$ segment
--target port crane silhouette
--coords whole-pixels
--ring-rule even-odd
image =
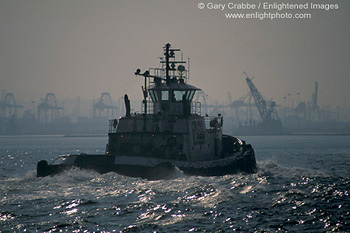
[[[265,123],[275,121],[279,121],[276,110],[275,109],[276,104],[273,100],[268,107],[267,103],[258,90],[252,81],[252,78],[248,78],[250,77],[245,73],[247,72],[242,72],[244,73],[246,77],[246,81],[250,90],[251,94],[252,95],[258,109],[261,118],[263,123]]]

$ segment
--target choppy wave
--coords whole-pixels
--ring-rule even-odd
[[[6,209],[0,212],[0,223],[2,229],[11,231],[16,229],[20,231],[26,230],[30,231],[37,230],[47,232],[62,230],[71,231],[87,230],[92,231],[112,230],[123,231],[205,231],[209,232],[223,230],[293,231],[304,230],[310,231],[337,230],[349,229],[349,213],[347,208],[349,180],[344,179],[334,182],[331,177],[310,171],[293,168],[288,169],[272,162],[259,164],[259,173],[252,175],[241,174],[218,177],[212,177],[180,176],[173,179],[150,181],[142,179],[127,177],[113,173],[101,175],[94,172],[77,169],[73,169],[56,176],[41,178],[36,178],[32,172],[21,178],[6,179],[1,185],[2,192],[5,191],[5,195],[1,200],[1,205]]]
[[[275,161],[271,160],[267,160],[262,162],[258,162],[258,171],[259,175],[268,177],[283,178],[295,178],[297,179],[301,177],[328,177],[332,176],[331,174],[327,174],[326,172],[314,169],[308,169],[304,167],[289,167],[279,164]]]
[[[0,161],[1,170],[0,187],[0,232],[26,231],[53,232],[59,231],[72,232],[100,232],[104,231],[141,232],[182,232],[186,231],[213,232],[238,231],[255,232],[277,232],[281,231],[304,232],[350,231],[349,191],[350,183],[347,167],[349,159],[347,149],[338,150],[336,156],[328,151],[314,151],[318,148],[292,150],[276,151],[270,148],[260,150],[257,144],[258,173],[249,175],[241,174],[212,177],[186,176],[178,169],[169,179],[152,181],[124,176],[115,173],[99,174],[92,171],[72,169],[58,175],[37,179],[35,168],[36,161],[42,158],[40,153],[36,158],[32,153],[25,154],[22,149],[16,155],[16,150],[7,149]],[[13,163],[19,158],[21,162]],[[274,137],[274,147],[276,142]]]

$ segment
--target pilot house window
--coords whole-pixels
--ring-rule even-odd
[[[182,91],[176,90],[177,91],[173,91],[173,97],[172,101],[182,101],[184,94],[186,98],[186,91]]]
[[[172,101],[182,101],[184,97],[186,101],[192,101],[193,96],[194,96],[195,91],[193,90],[188,91],[182,90],[174,90],[172,94]]]
[[[164,90],[161,92],[162,96],[161,94],[161,99],[162,101],[166,101],[169,100],[169,91],[168,90]]]
[[[156,91],[154,90],[149,90],[149,93],[153,102],[158,102],[158,96]]]

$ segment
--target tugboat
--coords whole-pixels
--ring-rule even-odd
[[[161,179],[169,177],[177,169],[187,175],[216,176],[239,173],[256,173],[257,169],[254,151],[251,145],[246,143],[238,138],[222,134],[223,118],[220,114],[213,117],[207,116],[201,116],[201,103],[192,101],[195,94],[200,89],[187,83],[189,75],[189,67],[185,68],[186,60],[176,60],[176,54],[181,49],[173,49],[169,43],[163,47],[164,55],[161,59],[159,68],[152,68],[142,73],[140,69],[136,70],[135,75],[144,78],[142,109],[140,113],[131,113],[130,102],[128,95],[124,96],[126,114],[118,120],[114,119],[109,121],[109,136],[105,154],[95,155],[82,154],[76,155],[62,155],[51,164],[44,160],[37,162],[37,176],[41,177],[58,173],[73,167],[84,169],[91,169],[101,173],[114,172],[127,176],[151,179]]]

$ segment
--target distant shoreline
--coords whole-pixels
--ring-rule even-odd
[[[101,134],[77,134],[67,135],[61,134],[57,135],[45,134],[37,134],[33,135],[29,134],[20,134],[16,135],[0,135],[0,138],[16,138],[16,137],[20,138],[31,137],[31,138],[38,137],[106,137],[109,135]]]
[[[244,136],[260,136],[258,137],[265,136],[350,136],[350,133],[287,133],[285,134],[269,134],[263,135],[265,134],[260,134],[252,135],[254,134],[248,135],[250,134],[243,135],[237,134],[234,135],[239,137]]]
[[[20,138],[31,137],[31,138],[38,137],[106,137],[109,135],[105,134],[56,134],[19,134],[17,135],[0,135],[0,138],[16,138],[16,137]],[[256,136],[260,137],[273,136],[350,136],[350,133],[291,133],[287,134],[283,134],[277,135],[270,134],[272,135],[238,135],[240,134],[234,135],[239,137],[246,136]]]

